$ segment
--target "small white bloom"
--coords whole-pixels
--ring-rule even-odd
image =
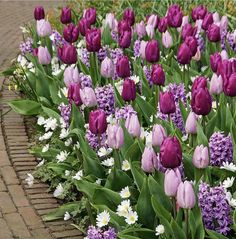
[[[123,82],[125,81],[121,80],[117,82],[116,81],[115,86],[117,90],[120,94],[121,95],[122,94],[123,84]]]
[[[143,95],[140,97],[144,100],[146,100],[146,97]]]
[[[128,213],[128,215],[126,217],[125,222],[130,225],[134,224],[138,219],[138,216],[136,211],[134,211],[130,210]]]
[[[184,141],[187,141],[188,137],[188,134],[184,134],[186,135],[182,136],[181,140],[182,138],[182,141],[186,142]]]
[[[39,141],[47,140],[50,139],[53,133],[54,132],[49,131],[46,133],[40,137],[39,136]]]
[[[27,176],[25,180],[27,183],[30,188],[34,183],[34,178],[32,174],[28,173],[27,172]]]
[[[155,230],[156,230],[156,234],[154,235],[158,236],[164,233],[165,231],[165,230],[164,226],[161,224],[157,226]]]
[[[59,138],[62,139],[66,138],[69,134],[69,129],[62,128]]]
[[[133,75],[135,76],[131,76],[130,79],[134,81],[135,84],[138,84],[140,81],[139,76]]]
[[[42,160],[38,163],[36,167],[42,167],[40,166],[44,165],[45,160],[44,159]]]
[[[228,188],[232,187],[233,183],[234,183],[235,177],[230,177],[232,178],[228,177],[227,179],[223,181],[222,185],[225,189]]]
[[[65,170],[65,176],[68,177],[69,176],[71,172],[69,170]]]
[[[57,120],[55,118],[51,118],[51,117],[47,119],[44,124],[45,130],[46,132],[50,130],[54,131],[56,129],[57,125]]]
[[[54,197],[58,197],[62,195],[64,191],[63,187],[62,187],[61,183],[59,183],[55,190],[53,194]]]
[[[128,186],[124,188],[123,188],[120,193],[121,198],[128,198],[132,195],[131,194],[129,190],[129,187]]]
[[[149,132],[148,131],[144,131],[146,130],[142,127],[141,126],[141,131],[140,138],[143,139],[148,136]]]
[[[62,98],[62,96],[67,97],[68,93],[68,89],[65,87],[60,89],[59,88],[58,94],[59,98]]]
[[[224,169],[229,171],[236,172],[236,165],[232,164],[234,163],[223,162],[223,166],[219,167],[222,169]]]
[[[84,125],[85,129],[89,129],[89,124],[86,124]]]
[[[74,150],[78,149],[79,150],[80,149],[80,145],[79,141],[77,141],[73,148]]]
[[[67,158],[69,154],[67,151],[61,151],[56,157],[56,158],[58,161],[58,163],[61,162],[65,161]]]
[[[72,177],[72,178],[77,180],[81,180],[81,179],[83,176],[83,171],[81,170],[77,172],[75,176]]]
[[[153,115],[151,115],[149,119],[152,124],[153,121]]]
[[[40,126],[45,124],[45,118],[41,116],[39,116],[37,122],[38,126],[39,124]]]
[[[226,198],[230,206],[236,208],[236,199],[233,198],[231,193],[227,191],[226,194]]]
[[[66,221],[70,219],[71,218],[71,214],[70,216],[69,212],[65,212],[64,217],[64,221]]]
[[[42,149],[43,154],[44,153],[48,151],[49,149],[49,144],[46,144]]]
[[[122,163],[122,169],[123,171],[127,171],[131,169],[130,166],[130,164],[128,160],[124,160]]]
[[[67,146],[67,147],[71,145],[72,143],[72,138],[70,138],[65,141],[65,146]]]
[[[112,157],[109,158],[101,162],[101,164],[108,167],[112,167],[114,164],[114,158]]]
[[[60,117],[60,124],[61,128],[66,128],[67,127],[66,123],[62,117]]]
[[[20,26],[20,28],[23,34],[28,33],[30,33],[30,31],[25,27]]]
[[[101,185],[102,180],[99,178],[95,181],[96,184]]]
[[[123,201],[122,201],[120,205],[118,205],[116,213],[120,216],[126,217],[128,215],[128,211],[132,210],[132,208],[130,206],[130,200],[125,200]]]
[[[97,215],[96,221],[96,225],[101,228],[102,227],[108,225],[108,224],[110,220],[110,215],[108,211],[106,210],[104,210],[104,211]]]
[[[115,125],[117,122],[117,120],[111,115],[110,114],[107,118],[107,123],[112,124],[110,125]]]
[[[101,147],[98,151],[97,153],[99,157],[103,157],[109,155],[112,151],[112,149],[111,148],[107,148],[107,150],[105,147]]]

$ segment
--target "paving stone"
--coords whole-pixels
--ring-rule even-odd
[[[3,166],[5,167],[1,167],[0,170],[4,180],[6,184],[6,185],[19,184],[19,181],[14,170],[11,166]]]
[[[11,185],[7,187],[9,188],[8,189],[14,202],[17,207],[19,207],[28,206],[29,204],[28,199],[27,199],[23,190],[21,186],[22,185]]]
[[[0,167],[10,165],[10,160],[9,160],[7,152],[4,150],[0,150]]]
[[[11,198],[7,192],[0,192],[0,208],[2,213],[9,213],[16,212],[16,208]]]
[[[0,235],[2,239],[12,239],[13,237],[13,236],[6,222],[3,218],[0,218]]]
[[[53,239],[52,235],[51,237],[49,233],[49,232],[44,229],[34,229],[36,230],[32,230],[31,232],[34,238],[35,239]]]

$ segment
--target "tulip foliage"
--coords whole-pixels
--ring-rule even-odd
[[[133,239],[160,238],[173,239],[236,238],[236,185],[234,181],[236,169],[236,58],[236,30],[227,18],[201,5],[194,7],[187,16],[178,4],[172,4],[161,15],[151,11],[146,18],[140,19],[131,8],[124,9],[123,14],[106,13],[105,19],[98,15],[95,8],[85,9],[83,13],[76,13],[76,9],[65,7],[60,12],[60,30],[53,28],[45,18],[44,8],[38,7],[34,10],[35,26],[24,29],[29,38],[20,46],[21,52],[13,66],[3,73],[11,76],[11,86],[16,85],[24,94],[24,99],[10,102],[12,109],[24,115],[37,117],[36,146],[31,149],[31,153],[42,159],[32,177],[39,177],[43,180],[49,182],[54,190],[54,196],[67,202],[60,208],[46,216],[44,220],[52,220],[62,217],[66,220],[72,217],[88,239],[105,238]]]

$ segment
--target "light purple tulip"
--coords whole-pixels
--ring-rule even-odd
[[[164,128],[160,125],[159,124],[155,124],[153,127],[152,132],[152,145],[155,146],[161,146],[162,143],[164,139],[167,135]]]
[[[221,31],[226,29],[227,31],[228,24],[228,20],[227,16],[222,16],[221,20],[220,21],[220,28],[221,32],[223,32]]]
[[[101,75],[106,78],[112,78],[114,76],[114,72],[115,68],[113,61],[109,58],[107,57],[102,61],[101,66]]]
[[[202,32],[202,24],[203,20],[201,19],[197,19],[199,20],[196,20],[195,24],[195,28],[196,26],[198,30],[196,31],[201,32]]]
[[[220,22],[220,17],[218,12],[214,12],[216,13],[213,13],[213,19],[214,23],[216,23]]]
[[[145,147],[144,151],[142,155],[141,166],[142,170],[148,173],[150,173],[154,171],[155,171],[155,166],[153,165],[156,165],[157,156],[155,152],[152,147]]]
[[[192,184],[188,181],[184,181],[186,182],[181,182],[178,187],[177,194],[177,203],[179,206],[180,207],[186,209],[190,209],[194,207],[195,205],[195,195]]]
[[[38,46],[38,59],[39,63],[43,65],[47,65],[51,63],[51,56],[47,48],[48,47],[44,47],[40,46],[39,48]]]
[[[180,172],[178,168],[174,169],[169,169],[165,172],[164,185],[164,190],[166,195],[170,197],[175,197],[177,193],[178,187],[179,185],[182,181]]]
[[[135,28],[137,35],[138,33],[139,38],[141,38],[145,36],[146,34],[146,30],[144,21],[140,21],[142,22],[136,24],[136,28]]]
[[[106,15],[105,22],[105,26],[108,26],[110,30],[114,30],[117,31],[118,23],[116,19],[115,18],[114,14],[113,13],[109,13],[107,14]]]
[[[220,75],[218,76],[217,74],[213,73],[210,83],[210,88],[209,90],[211,94],[213,94],[220,95],[218,94],[222,93],[223,89],[223,83],[222,76]]]
[[[89,87],[84,87],[86,88],[80,89],[80,96],[82,101],[84,105],[88,107],[92,107],[97,105],[97,102],[95,93],[93,89]]]
[[[140,57],[141,55],[142,59],[145,59],[146,55],[145,57],[145,51],[147,43],[146,41],[142,40],[140,46]]]
[[[157,15],[153,14],[148,18],[147,25],[150,25],[154,27],[152,28],[156,28],[158,24],[158,20],[159,20]]]
[[[130,134],[135,137],[140,137],[141,132],[141,128],[137,115],[133,114],[132,114],[128,116],[125,123],[125,126]]]
[[[195,167],[200,169],[205,168],[209,165],[209,157],[208,148],[203,146],[204,145],[199,145],[201,146],[197,146],[194,151],[192,160],[193,164]]]
[[[171,34],[167,31],[163,33],[162,34],[162,43],[165,48],[170,48],[173,44],[173,40]]]
[[[73,83],[79,83],[80,81],[79,72],[77,67],[68,66],[65,70],[64,73],[64,82],[67,88]]]
[[[187,118],[185,127],[186,133],[191,134],[196,134],[197,132],[197,117],[194,112],[190,112]]]
[[[117,124],[113,125],[110,124],[107,129],[107,142],[108,146],[114,149],[118,149],[122,147],[124,143],[124,133],[122,127],[121,127],[118,125]]]
[[[224,60],[228,60],[228,54],[226,50],[222,50],[220,54],[223,61]]]
[[[42,20],[37,21],[37,32],[38,36],[43,37],[51,35],[52,31],[50,23],[44,19],[40,19]]]
[[[199,47],[197,47],[197,52],[196,53],[192,58],[193,60],[198,61],[201,59],[201,51]]]
[[[183,16],[182,21],[182,27],[188,23],[189,23],[189,16]]]
[[[152,39],[154,36],[155,28],[151,25],[147,25],[146,28],[146,30],[148,37]]]

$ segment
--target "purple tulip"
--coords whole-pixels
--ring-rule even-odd
[[[132,80],[128,78],[124,80],[122,92],[122,96],[123,100],[128,102],[130,101],[134,101],[136,97],[136,89],[135,82]]]
[[[192,10],[192,17],[193,21],[195,21],[199,19],[204,19],[204,18],[207,13],[207,9],[202,5],[200,5],[196,7]]]
[[[69,44],[67,44],[63,45],[64,46],[58,48],[58,54],[59,58],[63,63],[68,64],[75,64],[77,61],[77,51],[75,47],[73,45]]]
[[[32,54],[35,58],[36,57],[38,56],[38,48],[34,48]]]
[[[38,48],[38,59],[39,63],[43,65],[47,65],[51,63],[51,56],[47,48],[48,47],[44,47],[40,46]]]
[[[82,89],[80,89],[80,96],[83,104],[87,107],[92,107],[97,105],[96,95],[95,94],[94,90],[90,87],[85,87]]]
[[[184,41],[188,36],[194,36],[196,33],[197,28],[193,27],[190,23],[188,23],[184,25],[182,29],[181,36]]]
[[[86,18],[81,18],[78,23],[79,31],[83,37],[84,35],[85,37],[86,33],[87,29],[90,29],[91,27],[90,23],[89,22]]]
[[[201,88],[207,88],[207,78],[202,76],[200,76],[196,78],[193,83],[191,91],[193,97],[195,95],[197,91]]]
[[[184,181],[186,182],[181,182],[178,187],[177,194],[177,203],[179,206],[180,207],[186,209],[190,209],[194,207],[195,205],[195,195],[192,184],[188,181]]]
[[[178,50],[177,55],[177,59],[179,63],[184,65],[185,64],[189,64],[191,60],[192,54],[190,49],[188,45],[185,42],[181,44]]]
[[[160,102],[159,100],[160,107],[160,111],[164,114],[168,114],[175,113],[176,109],[176,107],[173,94],[170,92],[160,92]]]
[[[136,24],[136,26],[135,30],[137,34],[139,37],[140,38],[144,37],[146,34],[146,29],[144,21],[139,22],[141,23]]]
[[[209,90],[211,94],[214,94],[219,95],[223,90],[223,83],[222,76],[217,76],[217,74],[213,73],[210,84],[210,88]]]
[[[182,151],[181,146],[177,138],[176,137],[172,137],[168,136],[170,137],[165,138],[160,148],[160,159],[162,166],[164,166],[166,168],[174,168],[179,167],[182,161]]]
[[[88,51],[93,52],[98,52],[101,47],[101,33],[100,29],[93,28],[95,29],[87,29],[86,34],[86,47]]]
[[[155,167],[157,159],[157,156],[155,152],[152,147],[145,147],[143,154],[142,153],[141,167],[144,172],[150,173],[155,171]]]
[[[129,114],[129,115],[126,120],[125,125],[126,128],[131,135],[135,137],[140,137],[141,132],[141,128],[138,118],[136,114]]]
[[[236,72],[236,60],[223,60],[218,64],[217,69],[217,75],[221,75],[223,79],[223,82],[225,78],[229,78],[232,73]]]
[[[131,31],[124,31],[120,34],[118,42],[120,47],[123,48],[129,48],[131,43],[132,34]]]
[[[223,87],[225,95],[233,97],[234,96],[236,96],[236,72],[234,73],[232,73],[229,78],[225,78],[223,83]]]
[[[105,58],[102,62],[101,65],[101,75],[106,78],[112,78],[114,76],[115,68],[113,61],[110,58],[106,57]]]
[[[209,165],[209,157],[208,148],[203,146],[204,145],[199,145],[201,146],[197,146],[194,151],[192,160],[193,164],[195,167],[200,169],[205,168]]]
[[[93,134],[100,135],[104,133],[106,131],[107,127],[106,115],[104,111],[102,110],[94,110],[96,111],[91,111],[89,115],[89,129]]]
[[[154,63],[158,61],[160,57],[160,53],[159,46],[157,40],[150,40],[147,44],[145,50],[145,52],[146,60],[151,63]]]
[[[90,25],[91,25],[95,24],[96,20],[96,9],[94,8],[89,8],[85,10],[84,15],[83,17],[86,18]]]
[[[207,32],[207,36],[209,40],[209,41],[213,42],[217,42],[220,41],[221,37],[220,32],[220,27],[215,24],[211,24],[208,28]]]
[[[79,72],[77,67],[68,66],[65,70],[64,73],[64,82],[67,88],[69,88],[69,86],[73,83],[79,83],[80,81]]]
[[[41,6],[37,6],[36,8],[35,6],[34,12],[34,16],[35,20],[39,20],[44,19],[45,15],[44,8]]]
[[[107,129],[107,142],[108,146],[114,149],[118,149],[122,147],[124,143],[124,133],[122,127],[121,127],[118,125],[117,124],[113,125],[110,124]]]
[[[164,128],[160,125],[156,124],[153,126],[152,133],[152,145],[155,146],[159,146],[159,148],[166,137],[167,135]]]
[[[72,19],[71,13],[71,9],[68,7],[63,7],[61,11],[61,14],[60,19],[63,24],[66,24],[71,23]]]
[[[187,45],[189,48],[191,52],[192,56],[196,56],[195,55],[197,51],[197,48],[198,46],[196,38],[191,36],[187,36],[189,37],[186,37],[185,41],[184,41]]]
[[[68,91],[68,98],[71,104],[73,101],[77,106],[82,104],[82,101],[80,95],[80,83],[74,83],[70,84]]]
[[[227,33],[228,24],[228,20],[227,16],[222,16],[220,23],[220,30],[221,32],[225,30]]]
[[[171,28],[172,27],[176,28],[181,26],[182,22],[183,15],[179,5],[178,4],[174,4],[170,6],[168,10],[167,15],[168,24]]]
[[[194,112],[190,112],[187,118],[185,126],[186,133],[191,134],[196,134],[197,132],[197,117]]]
[[[130,65],[129,60],[127,56],[123,56],[119,58],[116,64],[116,71],[118,76],[122,78],[130,77]]]
[[[173,40],[171,34],[170,35],[169,31],[165,31],[167,32],[162,33],[162,43],[165,48],[170,48],[173,44]]]
[[[128,8],[126,9],[125,10],[123,14],[123,20],[124,20],[128,22],[130,26],[134,25],[135,19],[135,15],[133,10]]]
[[[124,31],[130,31],[131,33],[131,27],[127,21],[123,20],[121,20],[118,24],[118,32],[120,36]]]
[[[42,19],[38,21],[37,22],[37,32],[38,36],[43,37],[51,35],[52,31],[51,26],[49,22],[43,19]]]
[[[213,14],[209,12],[209,13],[206,14],[203,20],[202,25],[202,30],[203,28],[206,32],[207,31],[209,26],[213,23]]]
[[[164,18],[161,18],[158,25],[158,29],[160,33],[162,33],[166,31],[168,26],[168,22],[167,17],[162,17]]]
[[[161,86],[164,86],[165,80],[165,73],[161,65],[157,64],[153,64],[152,67],[151,78],[151,82],[152,80],[153,84]]]
[[[213,71],[214,72],[216,72],[218,67],[218,66],[222,60],[221,57],[220,53],[216,52],[216,53],[210,55],[210,64]]]
[[[74,25],[75,24],[70,23],[69,25],[65,26],[63,31],[63,35],[66,41],[70,43],[76,42],[78,40],[79,32],[79,27]]]
[[[164,185],[164,190],[166,195],[170,197],[175,197],[177,193],[178,187],[179,185],[182,181],[180,172],[178,168],[174,169],[169,169],[165,172]]]

